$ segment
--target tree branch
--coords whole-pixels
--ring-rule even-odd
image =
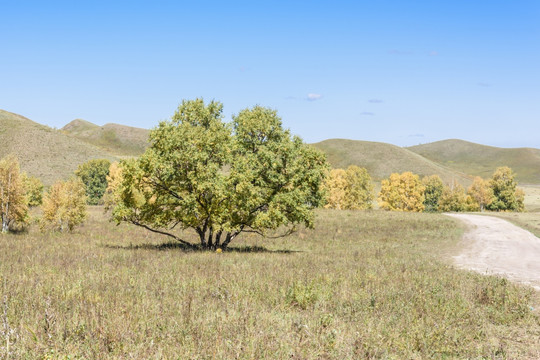
[[[139,222],[134,220],[130,220],[131,223],[137,226],[143,227],[144,228],[152,232],[168,236],[185,245],[191,248],[196,248],[196,246],[195,245],[191,243],[181,239],[175,235],[170,233],[152,228],[147,225],[140,223]]]

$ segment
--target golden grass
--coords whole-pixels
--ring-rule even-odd
[[[535,306],[532,290],[512,284],[505,280],[455,269],[440,257],[459,243],[463,229],[458,222],[438,214],[389,213],[380,211],[358,212],[319,210],[315,230],[303,230],[287,239],[269,240],[247,236],[234,243],[232,251],[223,253],[187,252],[165,239],[127,225],[116,226],[108,222],[99,208],[93,208],[88,223],[73,234],[41,234],[32,228],[29,233],[0,236],[0,270],[3,305],[0,315],[4,330],[0,331],[0,356],[6,358],[7,344],[12,358],[51,359],[320,359],[539,358],[540,325],[538,315],[530,306]]]

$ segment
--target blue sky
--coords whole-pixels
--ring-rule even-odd
[[[453,138],[506,147],[527,146],[540,148],[540,0],[412,1],[227,1],[141,1],[91,2],[2,0],[0,4],[0,107],[53,127],[61,127],[77,117],[102,125],[111,122],[149,128],[170,117],[182,99],[201,97],[223,101],[227,118],[242,109],[257,104],[277,109],[285,125],[309,143],[329,138],[343,138],[387,142],[402,146]]]

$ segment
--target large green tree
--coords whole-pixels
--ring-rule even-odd
[[[110,161],[106,159],[94,159],[78,166],[78,168],[74,173],[79,177],[86,188],[87,203],[90,205],[97,205],[102,203],[103,196],[107,187],[107,176],[109,175]]]
[[[324,155],[284,130],[280,119],[274,110],[258,106],[241,111],[230,124],[223,121],[222,104],[214,101],[207,104],[201,99],[182,102],[170,121],[162,121],[150,134],[150,146],[139,159],[124,161],[120,164],[121,181],[116,182],[113,191],[114,207],[112,213],[114,219],[119,222],[125,221],[173,238],[188,246],[196,246],[176,235],[174,227],[193,228],[200,238],[200,247],[209,249],[226,248],[241,232],[251,232],[266,235],[268,230],[285,229],[281,236],[290,233],[298,223],[311,227],[314,219],[313,209],[321,205],[324,199],[321,188],[327,168]]]
[[[441,178],[437,175],[430,175],[432,176],[427,176],[422,179],[422,183],[425,187],[424,194],[424,204],[426,212],[435,212],[439,211],[439,201],[443,193],[444,184]]]

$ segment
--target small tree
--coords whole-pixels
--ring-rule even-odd
[[[378,200],[380,207],[386,210],[401,211],[407,211],[420,212],[424,210],[424,186],[420,180],[418,175],[416,175],[411,172],[405,172],[401,174],[394,173],[387,179],[382,180],[381,185],[381,189]]]
[[[361,168],[352,164],[347,170],[339,169],[333,169],[326,180],[325,187],[329,195],[325,207],[329,208],[359,210],[368,209],[372,208],[373,194],[373,187],[370,176],[365,168]]]
[[[107,177],[107,187],[105,193],[103,197],[105,206],[105,210],[107,211],[113,208],[115,204],[115,200],[114,195],[116,190],[121,186],[123,178],[122,175],[122,168],[118,162],[112,162],[109,168],[109,173]]]
[[[332,169],[329,173],[326,179],[324,184],[324,188],[327,193],[327,197],[326,201],[325,208],[338,209],[338,210],[343,209],[343,205],[345,197],[345,191],[347,184],[346,173],[344,169]]]
[[[430,175],[432,176],[427,176],[422,179],[422,183],[425,187],[424,194],[425,199],[424,200],[425,212],[435,212],[439,211],[439,200],[443,192],[444,186],[443,182],[438,175]]]
[[[474,178],[472,185],[468,189],[468,194],[478,205],[478,210],[482,211],[493,202],[494,198],[493,191],[490,187],[489,182],[478,176]]]
[[[467,200],[467,196],[463,187],[458,183],[454,181],[452,186],[444,186],[443,192],[439,201],[439,210],[445,212],[460,212],[468,210]]]
[[[34,207],[38,206],[42,204],[43,192],[43,188],[44,188],[43,184],[40,179],[35,177],[29,176],[24,173],[22,175],[22,179],[24,186],[26,195],[27,203],[28,207]]]
[[[110,161],[106,159],[95,159],[80,165],[79,166],[75,173],[82,181],[86,188],[87,201],[89,205],[95,205],[102,204],[102,198],[107,187],[107,176],[109,175]]]
[[[0,214],[2,226],[2,233],[8,232],[14,223],[24,224],[27,219],[27,203],[23,181],[20,171],[19,163],[17,159],[14,155],[8,155],[0,160]]]
[[[125,221],[172,238],[190,247],[194,245],[175,234],[173,229],[178,226],[185,229],[191,228],[199,235],[200,247],[207,249],[226,248],[240,233],[249,232],[266,235],[267,231],[286,227],[283,235],[289,234],[298,223],[312,228],[314,216],[313,209],[321,205],[323,198],[321,187],[327,168],[325,156],[282,128],[281,120],[273,110],[258,106],[240,111],[230,124],[223,122],[222,105],[213,101],[206,105],[201,98],[193,101],[183,101],[170,121],[163,121],[150,133],[150,146],[139,159],[121,162],[121,182],[114,191],[114,208],[111,215],[118,222]]]
[[[48,192],[45,195],[42,207],[43,215],[41,219],[40,226],[42,230],[49,228],[61,231],[72,231],[74,227],[82,223],[85,219],[87,215],[86,196],[86,191],[84,185],[80,179],[73,178],[65,182],[60,181],[52,185]]]
[[[517,188],[517,183],[515,180],[515,175],[509,167],[498,167],[489,182],[491,188],[493,192],[493,201],[485,207],[489,210],[498,211],[524,211],[524,195],[523,191]]]

